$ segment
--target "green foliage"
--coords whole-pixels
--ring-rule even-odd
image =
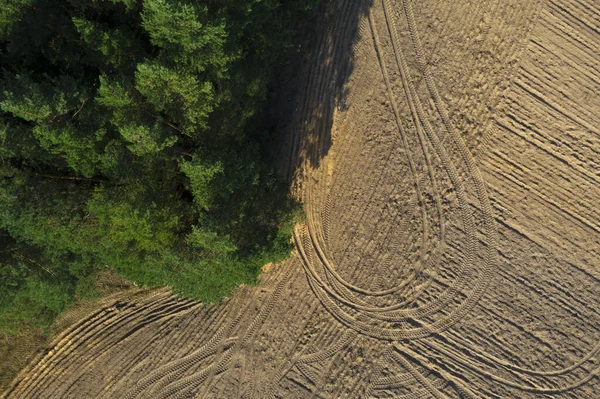
[[[225,50],[228,33],[225,28],[225,22],[210,14],[206,6],[199,7],[191,3],[177,1],[155,0],[147,0],[143,2],[142,19],[142,25],[150,37],[151,43],[161,49],[158,59],[168,64],[175,63],[183,65],[188,69],[198,73],[206,72],[206,76],[213,78],[221,79],[226,76],[227,67],[232,58],[231,54],[227,54]],[[220,22],[215,24],[215,20]]]
[[[31,122],[50,123],[54,116],[58,116],[66,113],[67,111],[64,93],[59,92],[49,85],[45,85],[34,82],[29,76],[24,76],[16,75],[6,85],[1,97],[0,108],[3,111],[11,114],[15,117]]]
[[[126,68],[134,60],[134,56],[141,52],[137,47],[134,32],[127,26],[122,26],[116,29],[111,29],[109,25],[105,23],[104,24],[80,18],[74,17],[72,21],[81,38],[86,44],[90,50],[95,50],[103,56],[99,56],[98,62],[105,62],[108,66],[112,66],[116,68]]]
[[[219,236],[216,232],[203,230],[201,227],[194,226],[191,232],[187,237],[187,243],[195,249],[207,252],[212,256],[219,257],[225,257],[229,254],[234,253],[237,249],[235,245],[228,236]]]
[[[2,5],[0,7],[0,40],[2,40],[9,35],[11,31],[13,26],[16,22],[20,20],[20,16],[26,6],[32,4],[34,0],[4,0]]]
[[[294,48],[293,37],[307,16],[314,0],[227,0],[206,3],[187,0],[4,0],[0,6],[0,334],[14,333],[23,323],[43,327],[76,298],[93,296],[95,277],[108,266],[140,285],[170,285],[180,294],[208,301],[218,300],[240,283],[253,283],[262,264],[284,258],[291,249],[289,238],[297,208],[275,176],[262,144],[270,133],[264,126],[263,109],[272,69],[286,60],[286,55]]]
[[[91,136],[83,135],[76,131],[72,125],[68,125],[62,128],[55,128],[48,124],[41,124],[34,127],[32,130],[34,137],[39,141],[40,147],[52,154],[62,156],[70,168],[86,177],[92,177],[97,171],[96,165],[98,161],[98,154],[94,151],[96,142],[102,139],[102,136]]]
[[[43,327],[67,306],[72,303],[72,293],[60,284],[55,284],[32,277],[27,277],[18,283],[20,288],[10,300],[4,301],[0,307],[0,334],[14,334],[21,328],[22,324],[28,322],[34,327]]]
[[[219,163],[211,165],[202,163],[203,162],[195,158],[193,162],[185,161],[180,164],[181,171],[187,176],[189,180],[190,190],[193,196],[196,208],[200,211],[208,211],[213,205],[215,201],[213,196],[217,193],[212,189],[211,184],[216,175],[223,173],[223,166]]]
[[[214,91],[210,81],[200,82],[196,75],[175,70],[154,62],[138,64],[135,80],[135,88],[143,96],[154,112],[165,113],[188,135],[200,129],[206,129],[208,116],[215,106]]]

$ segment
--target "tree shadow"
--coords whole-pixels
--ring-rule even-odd
[[[274,77],[275,85],[270,94],[269,103],[269,114],[279,123],[276,129],[278,133],[271,148],[279,174],[288,186],[292,184],[296,170],[307,161],[311,167],[318,168],[323,157],[327,155],[332,143],[331,133],[335,108],[342,110],[347,107],[346,102],[348,91],[346,84],[354,69],[354,46],[359,38],[359,26],[362,19],[367,15],[372,4],[372,0],[338,0],[323,2],[315,11],[314,18],[304,30],[303,38],[299,46],[300,50],[287,66],[279,69]]]

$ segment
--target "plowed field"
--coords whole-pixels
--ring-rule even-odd
[[[291,98],[285,152],[296,195],[303,200],[307,218],[294,233],[295,249],[288,262],[266,267],[259,287],[241,287],[221,305],[208,305],[177,299],[166,289],[112,298],[59,335],[48,350],[21,373],[4,396],[8,398],[463,398],[600,398],[600,3],[596,0],[338,0],[330,2],[318,23],[318,39],[297,69],[299,88]]]

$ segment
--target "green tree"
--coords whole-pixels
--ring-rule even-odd
[[[266,133],[262,116],[272,70],[294,49],[293,35],[307,17],[314,1],[252,0],[225,0],[213,3],[179,0],[6,0],[0,4],[0,244],[1,301],[0,306],[0,333],[11,333],[25,323],[46,324],[77,297],[90,296],[97,274],[108,266],[140,285],[170,285],[181,294],[208,301],[224,296],[239,283],[252,283],[263,263],[280,259],[290,253],[289,232],[296,207],[277,178],[261,144]]]

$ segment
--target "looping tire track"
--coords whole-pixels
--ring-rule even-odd
[[[308,225],[308,234],[310,238],[310,246],[302,244],[296,231],[296,242],[305,260],[305,248],[313,248],[325,272],[323,279],[310,263],[303,262],[311,285],[326,307],[334,316],[353,329],[373,337],[383,339],[423,338],[434,332],[441,332],[458,321],[472,309],[484,293],[491,280],[494,245],[493,231],[494,227],[484,182],[461,138],[447,125],[448,132],[461,153],[463,160],[476,187],[484,218],[488,238],[487,255],[477,282],[462,304],[448,316],[420,328],[409,329],[405,331],[374,327],[359,321],[341,308],[340,304],[356,310],[361,314],[373,317],[372,313],[382,313],[387,320],[400,321],[409,318],[421,324],[418,319],[434,314],[456,298],[466,288],[468,275],[465,264],[461,267],[455,280],[442,294],[432,301],[414,309],[402,309],[403,303],[382,307],[367,306],[363,301],[356,299],[355,295],[382,296],[394,293],[405,287],[417,275],[422,272],[425,265],[423,253],[426,245],[426,227],[421,250],[421,264],[410,278],[391,289],[377,292],[363,289],[347,282],[337,273],[328,253],[323,231],[316,208],[318,194],[314,195],[312,187],[307,187]],[[434,149],[455,188],[459,202],[466,238],[467,254],[465,262],[472,269],[475,261],[475,247],[473,215],[469,211],[463,184],[448,154],[426,119],[420,102],[408,75],[405,60],[395,41],[395,29],[388,17],[388,7],[384,0],[383,5],[386,24],[393,46],[397,66],[402,76],[403,83],[429,171],[432,184],[437,192],[437,187],[420,124],[424,128],[427,138]],[[407,158],[421,207],[422,224],[427,227],[427,216],[424,210],[419,182],[399,116],[398,107],[390,83],[373,15],[369,14],[369,23],[384,80],[388,89],[388,96],[396,119],[396,123]],[[428,86],[441,115],[445,108],[440,104],[436,89],[423,63],[422,73],[432,82]],[[439,220],[443,223],[439,193],[435,192],[439,215]],[[415,48],[421,49],[417,34],[412,34]],[[437,255],[429,258],[438,264]],[[443,226],[439,230],[443,234]]]
[[[303,260],[309,282],[315,293],[334,317],[358,332],[375,338],[396,340],[406,338],[416,339],[428,337],[433,330],[438,334],[455,323],[475,306],[491,282],[497,240],[494,219],[484,180],[469,151],[451,124],[447,110],[440,96],[436,85],[428,71],[415,21],[411,0],[402,1],[419,69],[423,76],[435,107],[443,123],[446,133],[441,139],[430,125],[408,74],[404,57],[396,45],[396,30],[389,17],[389,7],[386,0],[381,1],[397,64],[402,76],[403,84],[424,153],[429,172],[432,173],[431,162],[425,148],[421,125],[443,165],[457,192],[467,237],[467,262],[474,262],[472,233],[475,229],[472,217],[466,210],[468,206],[460,178],[442,144],[447,139],[457,149],[475,189],[484,226],[487,232],[482,276],[461,307],[442,322],[436,321],[432,325],[441,327],[436,331],[432,328],[415,329],[409,332],[384,330],[359,321],[342,310],[340,303],[364,314],[369,312],[382,313],[387,317],[379,317],[380,320],[395,320],[392,311],[399,309],[394,305],[382,308],[369,307],[355,295],[383,296],[396,292],[396,287],[388,290],[376,292],[360,288],[345,281],[336,271],[327,250],[326,237],[318,220],[318,213],[312,204],[318,204],[312,197],[311,187],[307,191],[307,203],[310,209],[307,229],[310,242],[301,238],[304,233],[296,230],[295,241]],[[546,388],[532,387],[511,382],[474,366],[475,371],[509,387],[528,392],[545,394],[562,392],[574,389],[594,378],[598,371],[593,371],[575,383],[558,388]],[[408,146],[402,132],[397,109],[384,62],[373,16],[368,16],[380,64],[405,150]],[[489,355],[481,355],[509,369],[533,375],[546,376],[556,376],[575,369],[594,356],[599,346],[571,367],[552,372],[541,372],[525,369],[500,361]],[[434,397],[443,398],[443,394],[430,385],[400,354],[398,359],[427,389]],[[309,246],[314,249],[324,270],[324,278],[320,277],[305,254]],[[447,294],[460,292],[464,286],[454,283],[438,299],[443,305],[453,299]],[[409,155],[408,162],[414,179],[419,200],[422,205],[414,164]],[[460,393],[469,397],[475,397],[467,388],[459,387]],[[438,195],[436,201],[442,224],[441,206]],[[426,227],[427,216],[422,210],[423,223]],[[432,185],[436,185],[433,175],[431,175]],[[406,314],[420,312],[412,310]],[[460,272],[457,281],[462,277]],[[439,228],[443,233],[443,225]]]

